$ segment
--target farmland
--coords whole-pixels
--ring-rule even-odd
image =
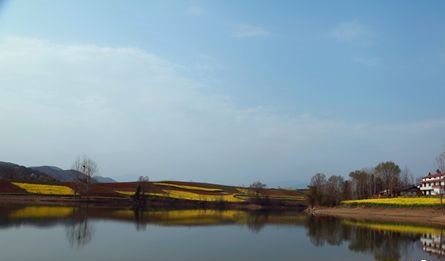
[[[298,205],[303,206],[305,201],[304,195],[294,190],[276,189],[261,189],[254,192],[245,187],[226,186],[222,185],[204,183],[172,181],[146,182],[95,183],[89,185],[87,192],[79,190],[79,184],[67,182],[61,183],[48,183],[44,184],[25,182],[11,182],[2,180],[0,183],[0,202],[3,195],[12,196],[41,196],[54,199],[63,196],[65,200],[71,198],[74,200],[86,196],[90,199],[95,199],[99,198],[103,201],[115,199],[120,201],[131,200],[135,194],[138,188],[143,191],[144,196],[150,201],[173,201],[177,203],[181,201],[193,202],[210,203],[248,204],[254,201],[258,204],[260,202],[267,202],[267,204],[274,204],[283,205],[287,204],[295,206]]]
[[[355,206],[376,207],[429,207],[436,206],[440,205],[440,199],[431,197],[399,197],[395,198],[384,198],[370,199],[354,200],[350,200],[342,201],[342,206],[350,206],[357,207]]]
[[[12,182],[12,185],[14,185],[20,188],[25,190],[27,192],[32,194],[53,195],[74,195],[74,190],[67,186],[48,184],[38,184],[28,183]]]
[[[252,198],[252,196],[247,188],[239,187],[225,186],[213,184],[169,181],[162,182],[150,182],[142,183],[146,195],[154,197],[169,198],[183,200],[210,202],[234,202],[236,203],[245,202]],[[260,197],[270,200],[285,201],[304,202],[304,195],[293,190],[275,189],[263,189],[260,193]],[[128,196],[133,196],[136,190],[137,183],[121,183],[114,186],[119,186],[119,188],[114,191],[117,193]],[[109,186],[111,185],[106,184],[105,184],[99,186]]]

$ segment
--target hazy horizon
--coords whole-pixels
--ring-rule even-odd
[[[87,155],[98,163],[101,175],[122,181],[133,180],[142,175],[154,180],[181,180],[243,185],[259,180],[267,184],[306,184],[314,173],[345,176],[352,170],[373,167],[383,161],[394,161],[402,168],[408,167],[416,177],[436,170],[435,159],[445,148],[445,116],[441,108],[445,91],[445,2],[369,1],[365,2],[345,1],[323,3],[318,1],[284,2],[250,1],[237,2],[197,1],[133,1],[129,4],[121,1],[108,1],[106,5],[90,1],[37,1],[0,1],[0,99],[1,137],[0,160],[28,166],[49,165],[69,169],[78,155]]]

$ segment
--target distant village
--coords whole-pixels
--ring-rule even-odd
[[[349,178],[345,178],[340,175],[327,176],[322,173],[318,173],[313,176],[308,187],[307,196],[309,206],[335,206],[349,200],[358,200],[376,198],[385,198],[413,196],[437,197],[438,196],[443,197],[445,193],[445,151],[436,158],[438,169],[416,180],[407,167],[403,170],[395,163],[391,161],[382,162],[372,168],[356,170],[349,173]]]

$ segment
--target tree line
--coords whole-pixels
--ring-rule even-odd
[[[342,200],[357,199],[362,199],[369,198],[378,194],[383,194],[386,196],[395,196],[400,190],[414,185],[415,183],[413,176],[407,168],[402,170],[398,165],[391,161],[380,162],[375,168],[356,170],[349,173],[349,180],[339,175],[333,175],[328,177],[322,173],[315,174],[311,179],[308,189],[308,202],[310,206],[320,205],[331,206],[338,205]]]

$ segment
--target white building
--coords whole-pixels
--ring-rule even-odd
[[[435,172],[437,173],[432,174],[430,173],[426,176],[422,178],[422,181],[420,186],[419,187],[423,195],[438,195],[442,193],[444,193],[445,180],[445,173],[443,173],[439,171]]]

